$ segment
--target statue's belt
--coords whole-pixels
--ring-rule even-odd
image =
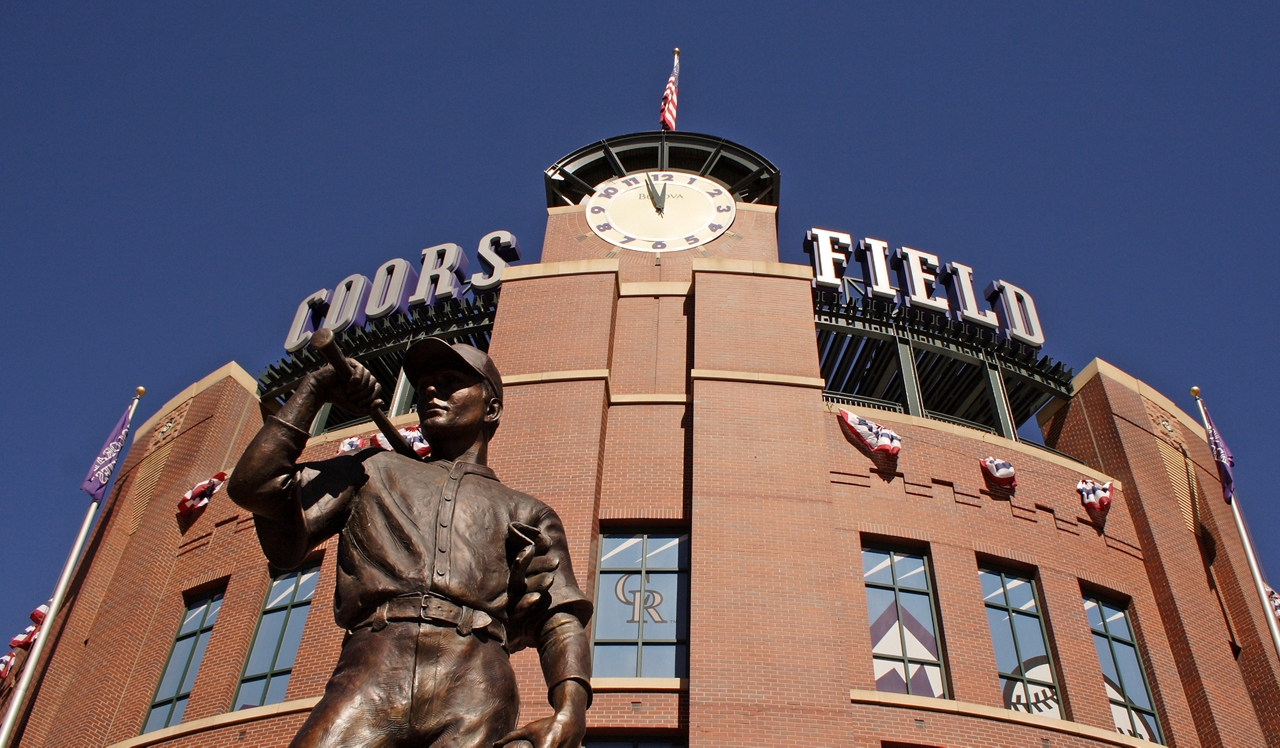
[[[502,644],[506,644],[506,634],[504,625],[482,611],[456,604],[444,598],[428,594],[415,593],[390,599],[380,605],[362,622],[354,626],[352,630],[368,627],[375,631],[383,630],[388,622],[423,622],[454,627],[462,637],[481,630]]]

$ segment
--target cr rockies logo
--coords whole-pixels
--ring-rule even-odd
[[[618,601],[632,608],[632,614],[627,623],[639,623],[646,611],[654,623],[667,623],[658,610],[664,599],[661,593],[655,590],[645,589],[642,593],[640,589],[630,590],[625,590],[630,580],[641,575],[637,573],[624,574],[615,585],[615,596]],[[648,582],[647,573],[643,581]]]

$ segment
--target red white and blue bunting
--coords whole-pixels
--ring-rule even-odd
[[[222,486],[226,480],[227,476],[225,472],[219,472],[210,478],[195,485],[180,499],[177,506],[179,513],[185,516],[189,515],[208,505],[211,498]]]
[[[351,451],[357,451],[370,445],[364,436],[351,436],[341,440],[338,444],[336,454],[342,454]]]
[[[9,644],[11,648],[18,649],[29,649],[34,643],[39,627],[34,625],[28,625],[24,631],[11,639]]]
[[[34,624],[27,626],[23,632],[10,640],[10,648],[15,649],[30,650],[39,632],[49,613],[49,605],[46,603],[33,610],[29,615]],[[12,670],[17,655],[12,651],[0,658],[0,681],[6,679]]]
[[[1000,460],[993,457],[986,457],[979,461],[983,471],[991,482],[1005,488],[1013,488],[1017,486],[1015,470],[1011,463],[1006,460]]]
[[[896,456],[901,451],[901,439],[895,432],[841,408],[839,412],[839,421],[846,433],[850,435],[864,446],[869,452],[886,454],[890,456]]]
[[[1100,484],[1090,479],[1084,479],[1078,482],[1076,490],[1080,493],[1082,504],[1088,509],[1099,512],[1107,512],[1112,502],[1111,482]]]
[[[376,447],[388,451],[394,451],[386,437],[381,432],[369,435],[360,435],[348,437],[339,442],[336,454],[341,454],[370,447]],[[399,429],[399,433],[421,458],[430,454],[430,448],[422,434],[418,425],[414,425]]]

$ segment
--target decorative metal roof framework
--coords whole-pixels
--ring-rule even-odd
[[[725,185],[739,202],[778,205],[780,190],[780,172],[773,164],[756,152],[721,138],[693,133],[672,131],[651,131],[609,138],[579,149],[561,159],[546,170],[544,175],[548,208],[576,205],[595,192],[594,187],[605,180],[644,170],[679,171],[710,177]]]
[[[372,373],[382,386],[385,400],[389,402],[398,385],[404,352],[413,342],[426,337],[439,337],[451,343],[464,342],[487,352],[499,295],[497,290],[465,299],[449,300],[431,307],[415,306],[410,315],[392,315],[370,322],[365,328],[349,329],[337,336],[341,348],[348,357],[356,359]],[[298,386],[303,377],[325,365],[325,360],[308,346],[267,367],[258,377],[260,399],[269,410],[277,410]],[[360,422],[369,418],[331,409],[321,416],[315,429],[317,433]]]
[[[999,341],[994,331],[916,308],[897,307],[883,300],[860,298],[842,300],[836,292],[814,290],[815,321],[822,377],[827,381],[825,396],[832,401],[929,417],[1016,439],[1016,430],[1053,398],[1071,398],[1073,371],[1028,346],[1009,340]]]

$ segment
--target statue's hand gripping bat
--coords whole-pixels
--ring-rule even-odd
[[[338,345],[331,330],[323,328],[314,333],[310,341],[310,347],[319,352],[333,367],[340,377],[351,379],[354,373]],[[408,443],[380,408],[374,407],[370,413],[373,421],[397,453],[417,460],[419,457],[415,451]]]

